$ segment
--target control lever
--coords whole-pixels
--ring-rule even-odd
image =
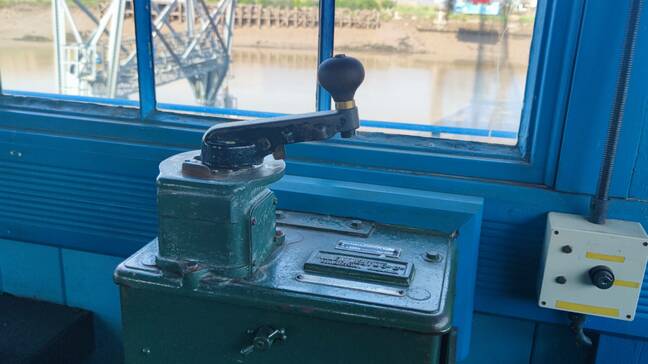
[[[201,149],[200,162],[211,170],[235,170],[261,164],[266,155],[273,154],[276,159],[283,159],[285,154],[284,145],[289,144],[328,139],[339,132],[343,138],[352,137],[359,126],[359,118],[354,99],[355,92],[364,79],[364,67],[357,59],[343,55],[337,55],[322,62],[318,70],[318,81],[331,95],[335,102],[336,110],[262,119],[220,123],[209,128],[203,136]]]

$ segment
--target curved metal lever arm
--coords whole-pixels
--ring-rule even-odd
[[[288,144],[329,139],[339,132],[344,137],[352,137],[359,126],[359,121],[357,108],[353,107],[349,109],[312,113],[290,116],[224,123],[213,126],[204,134],[201,153],[201,162],[213,169],[236,169],[261,163],[265,156],[272,153],[277,158],[283,158],[283,146]]]

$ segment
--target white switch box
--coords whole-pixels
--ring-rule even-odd
[[[618,220],[609,220],[603,225],[593,224],[582,216],[553,212],[548,214],[544,248],[541,264],[540,290],[538,303],[541,307],[629,321],[634,319],[645,271],[648,255],[648,236],[640,223]]]

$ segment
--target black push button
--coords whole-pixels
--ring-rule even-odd
[[[601,289],[608,289],[613,286],[615,280],[615,276],[610,268],[606,266],[601,265],[590,269],[589,274],[591,280],[593,285]]]

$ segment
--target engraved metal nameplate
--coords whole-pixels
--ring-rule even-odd
[[[413,267],[413,263],[391,259],[369,257],[347,253],[324,251],[316,251],[310,257],[304,265],[304,271],[326,275],[333,275],[345,278],[349,278],[358,280],[382,282],[392,284],[408,286],[412,275]]]
[[[341,240],[336,244],[335,249],[366,254],[387,257],[397,258],[401,255],[401,250],[397,248],[385,247],[377,245],[369,244],[361,242],[357,242],[344,240]]]
[[[316,284],[340,288],[349,289],[391,296],[401,297],[405,295],[405,289],[381,285],[372,283],[368,283],[342,279],[309,274],[300,274],[295,278],[300,282]]]

